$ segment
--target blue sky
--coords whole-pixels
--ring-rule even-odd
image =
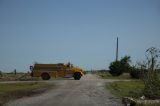
[[[15,69],[18,71],[29,71],[29,65],[31,65],[35,62],[44,63],[66,63],[69,61],[74,64],[81,67],[86,70],[95,69],[108,69],[109,63],[115,60],[116,40],[117,35],[119,38],[119,58],[126,55],[130,55],[133,62],[140,61],[145,58],[144,54],[146,49],[152,46],[159,48],[160,46],[160,0],[0,0],[0,70],[5,71],[11,71]]]

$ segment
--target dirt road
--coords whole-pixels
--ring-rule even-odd
[[[113,96],[104,88],[104,84],[111,81],[103,80],[100,79],[96,76],[91,74],[87,74],[80,80],[79,81],[71,80],[57,80],[49,81],[49,83],[52,83],[56,85],[56,87],[51,90],[39,95],[36,95],[32,97],[26,97],[13,101],[12,101],[8,103],[4,105],[6,106],[124,106],[120,103],[122,102],[117,98]]]

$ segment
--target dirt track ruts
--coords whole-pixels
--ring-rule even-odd
[[[110,94],[104,87],[105,83],[113,81],[111,80],[105,80],[99,79],[96,75],[88,74],[78,81],[74,80],[52,80],[47,82],[52,83],[57,86],[51,90],[47,91],[44,93],[30,97],[26,97],[13,101],[8,102],[10,103],[5,104],[5,106],[123,106],[120,99],[117,98]]]

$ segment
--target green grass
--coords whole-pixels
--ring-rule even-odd
[[[48,84],[43,82],[21,82],[19,83],[0,83],[0,106],[9,101],[12,100],[26,96],[30,96],[36,94],[44,92],[46,90],[52,86]]]
[[[113,76],[108,72],[104,72],[106,73],[97,73],[101,78],[106,79],[131,79],[130,75],[128,74],[130,73],[123,73],[122,75],[118,76]]]
[[[17,73],[16,75],[13,73],[2,73],[4,74],[0,75],[0,81],[9,81],[22,80],[26,81],[29,80],[33,80],[29,73]]]
[[[116,82],[110,83],[106,85],[106,88],[110,90],[112,94],[113,94],[119,97],[126,97],[126,96],[138,98],[138,97],[142,96],[142,91],[144,87],[144,85],[142,81],[120,81]]]
[[[20,90],[30,90],[38,88],[43,87],[47,85],[46,83],[38,82],[27,82],[23,83],[1,83],[0,86],[0,92],[8,92]]]

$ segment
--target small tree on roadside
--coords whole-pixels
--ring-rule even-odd
[[[108,72],[113,76],[120,76],[123,72],[124,71],[120,68],[122,68],[121,65],[120,61],[114,61],[116,62],[112,62],[109,67],[110,71]]]
[[[131,78],[140,79],[141,77],[141,70],[134,66],[131,68],[130,74]]]
[[[129,72],[131,67],[130,65],[131,59],[130,58],[132,57],[128,56],[124,56],[120,61],[121,62],[121,66],[123,70],[123,72]]]
[[[131,78],[142,79],[143,79],[145,75],[147,72],[147,66],[145,61],[141,61],[143,62],[137,62],[136,65],[131,67],[130,74]]]
[[[4,76],[3,75],[1,70],[0,73],[0,77]]]
[[[131,62],[130,57],[131,56],[124,56],[123,59],[122,57],[120,61],[117,61],[111,62],[109,67],[110,71],[109,71],[111,75],[112,73],[112,76],[120,76],[120,75],[124,73],[122,72],[128,72],[130,69],[131,68],[129,63]]]
[[[160,99],[160,78],[158,77],[156,69],[158,68],[158,59],[160,56],[160,50],[154,47],[152,47],[146,50],[146,55],[147,63],[148,71],[144,79],[145,88],[144,89],[144,95],[149,98],[152,99]]]

